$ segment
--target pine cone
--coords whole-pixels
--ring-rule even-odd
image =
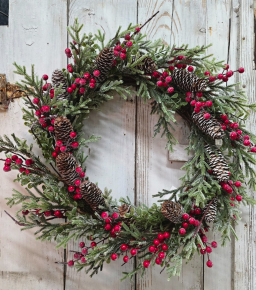
[[[93,211],[97,211],[99,212],[102,211],[98,209],[99,205],[105,206],[105,202],[103,196],[102,197],[102,192],[94,183],[87,181],[83,181],[80,186],[81,192],[81,194],[84,200],[89,204]]]
[[[171,201],[165,201],[162,205],[161,209],[161,213],[168,219],[172,222],[174,223],[178,223],[182,222],[183,208],[180,203],[178,203]]]
[[[139,70],[144,72],[144,74],[151,74],[155,71],[157,67],[155,62],[149,57],[146,57],[143,61],[143,63],[139,65],[138,64],[135,68]],[[135,59],[135,57],[133,60],[134,63]]]
[[[130,206],[126,204],[122,204],[119,208],[119,213],[120,217],[125,217],[125,214],[129,212],[130,210]]]
[[[217,212],[217,199],[218,198],[214,197],[213,201],[210,206],[205,216],[205,218],[204,218],[207,223],[213,222],[215,220]],[[209,201],[203,210],[203,214],[204,214],[210,202]]]
[[[108,48],[106,47],[100,52],[95,61],[97,69],[98,69],[100,73],[99,77],[95,77],[95,79],[99,82],[101,82],[105,80],[107,74],[110,70],[112,66],[114,58],[114,52],[113,48]]]
[[[55,119],[54,125],[54,129],[56,141],[60,140],[61,141],[64,143],[68,142],[70,139],[70,133],[73,132],[73,128],[70,121],[66,117],[60,116]]]
[[[67,81],[62,71],[58,69],[55,69],[52,75],[52,84],[54,88],[59,88],[62,84],[62,88],[63,92],[58,95],[57,98],[60,99],[68,99],[69,95],[67,91]]]
[[[217,147],[215,151],[219,154],[218,155],[214,154],[216,153],[212,151],[209,145],[205,145],[205,148],[208,153],[210,157],[210,159],[207,158],[208,161],[207,161],[212,170],[214,175],[216,176],[218,181],[220,182],[224,182],[229,180],[229,168],[225,159],[220,150],[217,149]]]
[[[188,92],[203,92],[207,87],[207,82],[203,79],[198,78],[197,76],[192,73],[188,72],[189,71],[183,70],[175,69],[172,74],[172,79],[173,83],[179,87],[181,89]]]
[[[76,169],[78,166],[77,162],[74,156],[69,153],[65,152],[63,152],[59,154],[56,159],[56,165],[61,176],[63,178],[63,182],[67,184],[69,186],[74,186],[77,179],[79,179],[79,175],[76,171]]]
[[[218,121],[212,117],[208,118],[210,119],[205,119],[204,116],[204,112],[200,111],[202,112],[197,113],[193,112],[192,115],[192,119],[194,122],[202,131],[213,139],[221,139],[223,138],[225,134],[223,129],[222,128],[222,127]]]

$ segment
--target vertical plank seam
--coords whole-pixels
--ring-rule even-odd
[[[67,264],[66,266],[67,258],[67,251],[65,247],[64,250],[64,257],[63,274],[63,290],[66,290],[67,271]],[[67,28],[69,25],[69,16],[70,4],[70,0],[67,0],[67,16],[66,14],[67,20]],[[69,36],[68,31],[66,31],[67,35],[67,48],[69,44]],[[67,65],[68,63],[68,57],[67,59]],[[65,221],[66,223],[66,219],[65,217]]]
[[[135,98],[135,147],[134,166],[134,203],[136,207],[137,205],[137,157],[138,147],[137,149],[138,144],[138,140],[137,136],[138,128],[137,129],[138,123],[138,105],[137,86],[135,89],[136,93]],[[139,11],[138,13],[139,5],[139,0],[137,0],[136,15],[136,21],[138,24],[139,20],[138,17]],[[134,290],[137,290],[137,274],[135,274],[134,277]],[[137,266],[137,258],[135,258],[133,264],[135,270]]]

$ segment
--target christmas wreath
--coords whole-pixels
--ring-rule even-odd
[[[12,139],[6,136],[0,138],[0,151],[6,154],[3,171],[18,170],[17,181],[26,187],[26,194],[14,190],[13,198],[8,198],[8,205],[22,204],[14,221],[25,229],[37,227],[36,235],[43,240],[54,240],[58,242],[58,247],[65,246],[72,239],[78,240],[80,249],[74,250],[74,259],[63,263],[76,266],[78,270],[86,268],[86,272],[93,275],[103,268],[104,263],[122,258],[125,265],[130,259],[137,259],[136,268],[129,273],[124,273],[124,278],[131,277],[140,270],[142,275],[149,266],[157,264],[167,271],[169,278],[180,273],[183,260],[190,260],[196,252],[208,255],[207,267],[213,267],[209,255],[217,245],[217,241],[208,241],[207,232],[213,229],[221,231],[223,246],[230,238],[230,234],[235,234],[233,226],[240,218],[239,203],[255,205],[255,200],[247,195],[247,188],[254,190],[256,177],[253,169],[256,137],[246,129],[245,124],[251,110],[256,111],[256,104],[248,104],[243,91],[239,89],[238,84],[226,85],[234,73],[228,65],[205,56],[208,46],[190,48],[186,45],[179,47],[166,45],[160,40],[154,42],[147,40],[140,31],[151,18],[141,27],[131,25],[123,32],[120,27],[114,37],[105,45],[105,35],[100,31],[95,35],[79,35],[82,28],[77,21],[68,30],[72,41],[65,51],[68,58],[73,59],[65,70],[54,70],[50,84],[46,74],[41,78],[35,77],[33,65],[31,75],[27,73],[26,68],[15,64],[17,73],[25,78],[18,84],[26,94],[23,118],[35,140],[42,152],[42,156],[38,157],[33,151],[33,146],[12,134]],[[86,140],[82,133],[83,122],[89,115],[91,111],[99,108],[101,104],[111,99],[115,92],[126,99],[133,91],[144,100],[152,100],[152,114],[158,114],[159,118],[155,128],[155,134],[161,132],[167,139],[167,149],[172,150],[172,146],[177,143],[171,132],[175,122],[174,113],[181,115],[190,127],[189,144],[186,151],[195,153],[183,167],[186,171],[179,188],[170,191],[165,189],[154,196],[160,197],[161,205],[154,204],[150,207],[132,204],[128,198],[122,197],[119,203],[111,197],[111,192],[105,189],[104,193],[85,175],[87,158],[82,150],[90,142],[98,141],[98,137],[92,136]],[[242,67],[235,72],[243,73]]]

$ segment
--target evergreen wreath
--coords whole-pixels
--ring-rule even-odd
[[[79,34],[82,28],[76,19],[68,31],[71,38],[70,47],[65,50],[67,57],[74,60],[64,70],[54,70],[50,84],[46,74],[41,79],[34,75],[34,66],[30,76],[24,68],[15,63],[16,72],[25,78],[18,84],[26,94],[23,118],[31,133],[42,151],[42,158],[33,154],[33,146],[12,134],[12,141],[8,136],[0,137],[0,152],[6,153],[4,171],[19,170],[16,180],[26,187],[26,195],[15,190],[12,198],[8,198],[8,205],[22,204],[15,218],[9,216],[24,229],[38,228],[35,234],[42,240],[54,240],[58,242],[58,247],[66,246],[70,239],[79,240],[80,250],[74,251],[74,259],[65,263],[80,270],[84,268],[92,276],[102,269],[105,262],[122,258],[125,264],[131,259],[137,258],[136,268],[129,273],[124,273],[124,278],[131,277],[140,270],[142,275],[150,265],[158,265],[167,271],[169,278],[180,273],[183,260],[190,260],[196,252],[208,255],[207,267],[212,267],[213,263],[209,258],[212,248],[217,248],[217,241],[208,242],[207,233],[210,229],[220,230],[222,237],[222,246],[228,241],[231,233],[236,236],[233,226],[240,218],[239,203],[255,205],[255,200],[246,194],[247,188],[255,190],[256,178],[253,167],[256,163],[254,158],[256,137],[246,129],[245,123],[251,110],[256,111],[256,104],[248,104],[244,93],[237,84],[227,85],[234,72],[227,65],[205,56],[208,45],[189,49],[187,44],[178,48],[166,45],[160,40],[154,42],[147,40],[140,31],[156,14],[140,27],[130,24],[124,32],[119,28],[114,37],[105,45],[105,35],[100,31],[95,35]],[[161,205],[154,204],[150,207],[132,204],[129,198],[121,198],[119,203],[111,197],[111,191],[105,189],[104,193],[85,174],[87,157],[82,150],[90,142],[98,141],[98,137],[92,136],[87,140],[83,138],[82,129],[84,119],[88,118],[91,111],[99,108],[101,104],[112,99],[113,94],[117,93],[125,99],[133,93],[135,86],[137,95],[146,100],[152,100],[152,114],[158,114],[159,118],[155,128],[155,134],[161,133],[167,140],[166,148],[172,151],[172,146],[177,143],[171,131],[175,122],[175,111],[185,119],[191,130],[189,137],[188,153],[194,150],[194,155],[183,167],[187,172],[181,179],[181,186],[174,190],[164,190],[154,196],[160,197]],[[90,246],[85,244],[84,239],[90,240]],[[243,73],[245,69],[239,68],[236,72]]]

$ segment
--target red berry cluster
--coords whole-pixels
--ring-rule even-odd
[[[202,249],[200,244],[198,244],[198,248],[201,248],[200,251],[201,254],[203,255],[207,254],[208,258],[207,262],[206,263],[207,266],[211,268],[213,265],[212,261],[209,259],[209,255],[212,251],[212,248],[217,248],[217,243],[218,242],[214,241],[210,243],[208,242],[208,238],[204,235],[202,231],[201,230],[200,234],[202,242],[204,246],[204,250],[203,247]]]
[[[184,69],[187,68],[188,70],[189,72],[193,72],[194,69],[193,66],[189,66],[188,69],[187,66],[189,63],[190,65],[192,61],[191,59],[186,57],[187,56],[180,55],[178,56],[173,58],[172,60],[168,61],[168,64],[172,64],[173,65],[169,66],[169,70],[172,71],[176,68],[175,67],[178,69]]]
[[[249,146],[250,148],[250,152],[256,153],[256,146],[251,143],[250,138],[248,135],[243,134],[242,130],[239,129],[239,125],[238,123],[234,123],[229,120],[227,115],[225,114],[224,116],[223,113],[220,117],[221,119],[220,121],[222,125],[222,129],[225,130],[229,130],[230,132],[229,136],[232,141],[242,141],[244,146]]]
[[[60,152],[64,152],[76,149],[79,147],[79,143],[73,140],[76,138],[77,134],[75,132],[71,132],[70,135],[70,140],[64,144],[61,140],[57,140],[55,146],[56,144],[55,150],[52,154],[53,157],[56,158]],[[55,121],[53,118],[52,122],[54,125],[54,121]],[[81,172],[81,174],[85,174],[83,173]],[[81,170],[79,169],[78,169],[76,170]]]
[[[3,161],[5,161],[3,169],[3,171],[7,172],[11,171],[11,166],[12,164],[18,166],[19,168],[19,172],[21,173],[25,172],[26,175],[30,174],[33,169],[35,170],[36,168],[33,168],[34,161],[31,159],[24,159],[24,157],[19,158],[17,155],[12,155],[12,157],[11,158],[7,158]]]
[[[45,215],[43,216],[48,217],[52,216],[56,218],[63,218],[64,216],[65,210],[51,210],[43,212],[41,212],[41,209],[36,209],[34,210],[23,210],[22,213],[24,216],[30,214],[28,213],[33,213],[39,216]]]
[[[183,217],[184,221],[182,224],[182,228],[179,229],[179,234],[181,235],[185,235],[186,233],[186,229],[190,226],[198,227],[200,223],[199,220],[195,219],[195,216],[201,214],[201,209],[196,207],[194,207],[194,209],[190,211],[190,214],[184,213],[182,217]]]
[[[74,200],[78,200],[82,198],[81,191],[80,187],[82,179],[85,177],[85,172],[83,172],[81,167],[77,167],[76,170],[76,172],[80,174],[80,179],[77,179],[75,182],[75,186],[69,186],[68,189],[69,192],[74,194],[73,197]]]
[[[102,219],[104,219],[105,223],[105,225],[104,227],[106,231],[110,231],[110,234],[112,238],[116,238],[117,236],[120,232],[122,227],[121,223],[122,223],[121,221],[117,222],[116,220],[119,218],[119,214],[116,212],[112,214],[112,217],[109,217],[107,212],[103,212],[101,215]]]
[[[170,83],[172,80],[171,76],[170,76],[168,71],[164,71],[163,73],[160,73],[156,71],[152,73],[152,77],[157,79],[157,81],[156,83],[158,87],[162,87],[167,88],[167,92],[169,93],[173,93],[174,91],[174,89],[171,85],[170,87]]]
[[[74,83],[69,87],[67,88],[67,92],[71,94],[72,93],[77,89],[79,93],[81,95],[85,93],[87,88],[88,89],[91,88],[91,89],[95,88],[95,85],[96,81],[94,77],[96,77],[96,78],[100,76],[100,72],[99,70],[95,70],[93,73],[93,75],[90,75],[90,73],[84,73],[84,74],[82,78],[76,78]],[[72,65],[69,64],[68,67],[69,72],[71,73],[73,72]]]
[[[70,49],[68,48],[66,48],[65,51],[66,56],[69,58],[73,57],[72,56],[72,53]]]
[[[235,198],[238,202],[242,201],[242,196],[238,194],[235,188],[237,188],[241,187],[242,183],[240,181],[236,181],[234,182],[231,180],[230,179],[227,183],[221,182],[220,185],[222,186],[223,190],[227,192],[227,193],[231,195],[233,194],[234,195],[230,197],[231,202],[230,205],[232,206],[236,205],[234,204]]]

